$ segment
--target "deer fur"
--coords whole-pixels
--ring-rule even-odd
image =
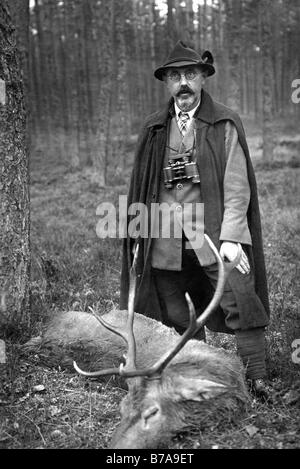
[[[243,367],[240,361],[234,354],[193,339],[185,345],[166,367],[160,377],[143,377],[119,378],[117,382],[128,387],[128,393],[120,405],[121,421],[113,436],[110,444],[110,448],[166,448],[171,438],[183,431],[193,428],[201,429],[236,420],[245,410],[249,399],[245,384]],[[126,351],[126,345],[122,338],[103,327],[93,315],[84,312],[70,311],[54,317],[46,327],[42,336],[33,339],[23,346],[23,352],[38,354],[47,366],[59,366],[72,369],[73,359],[83,368],[91,370],[119,366],[122,356]],[[136,341],[136,361],[137,369],[150,367],[180,338],[178,333],[159,322],[139,314],[135,314],[133,328]],[[105,321],[121,328],[125,328],[127,317],[127,311],[114,310],[102,316]]]

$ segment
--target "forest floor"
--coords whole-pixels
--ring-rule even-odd
[[[212,428],[204,434],[195,432],[173,441],[169,448],[255,449],[260,448],[277,449],[300,448],[300,353],[292,355],[294,341],[300,338],[299,262],[300,258],[299,181],[299,135],[287,135],[283,130],[277,144],[275,161],[266,167],[260,159],[260,142],[252,131],[248,137],[254,156],[260,201],[272,316],[267,333],[269,377],[269,383],[272,389],[272,401],[263,403],[253,398],[250,411],[244,420],[226,428]],[[22,341],[39,334],[45,321],[56,312],[66,310],[88,310],[89,306],[102,313],[118,306],[121,251],[121,241],[116,239],[99,239],[96,234],[96,207],[103,201],[116,202],[119,196],[127,193],[128,177],[120,178],[118,185],[112,184],[104,188],[91,181],[92,170],[88,168],[72,172],[66,163],[45,159],[43,151],[36,151],[31,162],[31,193],[32,227],[31,232],[33,256],[31,289],[32,307],[32,326]],[[7,344],[7,362],[0,389],[0,448],[14,449],[29,448],[107,448],[111,435],[119,420],[118,406],[126,391],[114,385],[113,380],[105,384],[93,379],[88,380],[76,374],[57,369],[43,368],[36,357],[30,361],[20,356],[20,342],[12,338]],[[231,337],[221,334],[209,334],[209,340],[215,345],[230,349],[235,348]]]

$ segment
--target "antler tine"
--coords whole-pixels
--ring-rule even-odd
[[[146,369],[137,370],[136,367],[128,367],[128,360],[126,360],[126,366],[121,365],[119,369],[111,369],[94,372],[85,372],[81,370],[75,362],[73,362],[74,368],[82,375],[91,377],[102,376],[112,374],[119,374],[128,378],[142,376],[155,377],[155,378],[160,376],[163,370],[167,365],[181,349],[185,344],[188,341],[193,337],[197,329],[196,312],[192,300],[187,292],[185,295],[188,304],[190,321],[189,322],[189,326],[175,346],[164,355],[152,366]],[[135,340],[134,345],[135,347]]]
[[[139,249],[139,245],[137,244],[135,249],[133,262],[130,271],[130,280],[128,302],[128,313],[127,324],[126,328],[128,349],[127,353],[126,362],[125,366],[121,366],[121,374],[126,373],[126,370],[136,370],[136,344],[133,330],[134,314],[134,306],[136,286],[136,267]]]
[[[221,299],[227,277],[230,272],[240,261],[242,251],[240,246],[236,257],[233,262],[228,262],[225,264],[221,258],[218,251],[209,237],[205,233],[205,237],[217,260],[219,273],[217,285],[213,298],[205,310],[197,320],[196,319],[195,309],[192,301],[188,293],[185,294],[189,309],[190,321],[189,326],[177,343],[177,344],[155,363],[145,374],[148,376],[160,376],[163,370],[167,365],[205,323],[212,312],[218,305]]]
[[[127,324],[125,333],[121,332],[118,328],[109,324],[99,316],[96,315],[93,309],[89,307],[91,313],[97,320],[102,325],[109,330],[123,338],[127,344],[127,354],[125,367],[122,363],[119,368],[112,368],[98,371],[90,372],[85,371],[80,368],[74,360],[73,365],[75,369],[79,374],[90,377],[93,377],[119,374],[125,376],[137,376],[136,363],[135,364],[136,350],[136,345],[133,331],[134,309],[134,304],[136,285],[136,266],[138,254],[138,246],[137,244],[135,251],[133,262],[130,272],[130,281],[128,301],[128,313]]]
[[[197,320],[197,330],[204,325],[209,316],[214,310],[218,305],[222,297],[227,276],[225,273],[224,263],[220,256],[218,251],[213,243],[207,235],[204,235],[206,239],[216,258],[218,265],[218,276],[217,285],[212,299],[204,311]]]
[[[146,370],[145,375],[159,377],[164,369],[167,365],[177,354],[183,347],[194,335],[197,329],[197,325],[195,308],[189,294],[186,291],[185,296],[188,304],[189,310],[189,317],[190,319],[188,327],[175,346],[159,359],[150,369]]]
[[[227,278],[232,269],[236,267],[240,261],[241,257],[242,250],[240,244],[238,244],[238,252],[235,259],[231,262],[224,262],[221,257],[217,249],[214,244],[209,237],[205,233],[205,237],[209,245],[215,256],[218,263],[218,277],[216,289],[213,297],[211,301],[207,307],[197,320],[197,328],[195,332],[199,330],[205,323],[212,312],[218,305],[221,300]]]
[[[93,377],[120,374],[120,369],[118,368],[112,368],[98,371],[90,372],[85,371],[80,368],[74,360],[73,362],[73,366],[78,373],[84,376]],[[104,320],[100,316],[96,315],[95,310],[94,312],[93,308],[89,307],[89,309],[91,313],[99,323],[107,329],[123,338],[126,343],[128,343],[127,338],[127,336],[117,328],[111,325]]]
[[[102,317],[98,316],[93,309],[94,308],[89,307],[89,311],[90,310],[92,315],[96,318],[98,322],[107,329],[123,338],[126,343],[127,343],[127,337],[121,330],[114,326],[113,326],[105,321]]]
[[[84,376],[90,377],[94,377],[111,375],[115,375],[120,373],[120,369],[118,368],[112,368],[99,371],[91,372],[87,372],[83,370],[79,367],[75,361],[73,361],[73,366],[78,373]]]

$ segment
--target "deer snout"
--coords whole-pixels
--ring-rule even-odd
[[[110,445],[110,449],[147,449],[160,448],[166,435],[165,419],[161,412],[161,409],[158,403],[154,403],[142,411],[140,415],[136,415],[129,421],[121,421],[120,425],[114,432]]]

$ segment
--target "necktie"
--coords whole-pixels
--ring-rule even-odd
[[[187,128],[187,126],[189,119],[189,114],[184,112],[180,111],[178,115],[179,119],[178,121],[178,125],[182,135],[185,136]]]

